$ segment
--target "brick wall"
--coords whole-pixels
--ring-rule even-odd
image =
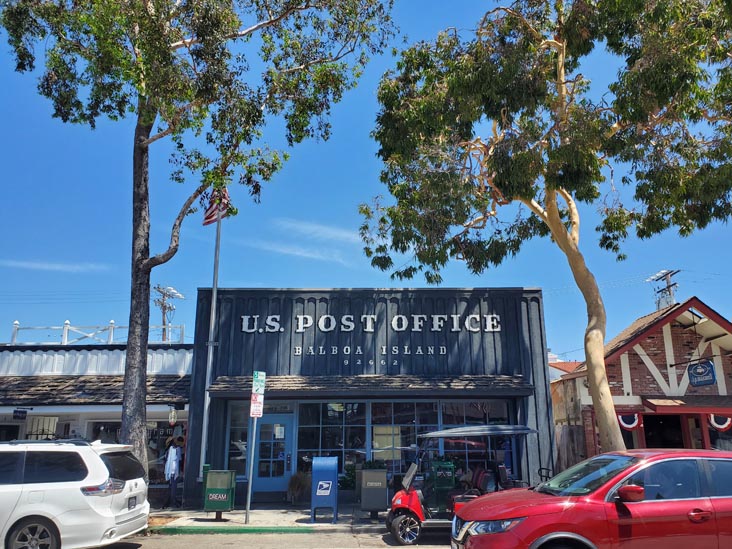
[[[685,329],[675,321],[671,326],[671,334],[677,378],[680,382],[688,364],[697,360],[691,360],[702,338],[692,330]],[[665,394],[641,358],[634,350],[630,349],[627,354],[630,367],[632,387],[632,396],[649,395],[660,396]],[[662,331],[658,331],[642,339],[639,343],[650,359],[657,367],[663,378],[668,383],[667,361]],[[614,396],[624,396],[623,389],[620,356],[611,362],[606,363],[606,369],[611,391]],[[719,395],[717,384],[700,387],[687,386],[686,395]],[[732,390],[732,357],[724,355],[722,350],[721,357],[726,385],[728,391]],[[708,344],[700,357],[712,359],[713,355],[713,345]]]

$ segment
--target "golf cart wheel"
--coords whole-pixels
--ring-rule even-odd
[[[412,545],[416,543],[421,535],[422,529],[421,522],[413,514],[409,513],[396,517],[391,523],[392,533],[400,545]]]

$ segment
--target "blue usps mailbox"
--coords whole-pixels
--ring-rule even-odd
[[[332,508],[333,516],[333,523],[337,523],[338,513],[338,461],[337,457],[314,457],[312,464],[311,512],[311,522],[315,522],[316,510],[320,508]]]

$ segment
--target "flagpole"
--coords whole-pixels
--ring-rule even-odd
[[[203,479],[203,470],[207,447],[208,439],[208,431],[210,400],[210,396],[208,390],[211,384],[213,354],[214,348],[217,344],[214,340],[216,315],[217,297],[218,271],[221,227],[222,211],[220,205],[217,209],[216,234],[212,290],[211,299],[209,330],[207,344],[207,350],[206,373],[204,396],[204,404],[202,426],[202,434],[200,451],[199,478]],[[202,490],[205,491],[205,485]]]

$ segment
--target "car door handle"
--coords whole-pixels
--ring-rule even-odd
[[[704,522],[712,518],[712,512],[708,511],[704,511],[699,509],[694,509],[688,513],[688,517],[690,521],[697,523]]]

